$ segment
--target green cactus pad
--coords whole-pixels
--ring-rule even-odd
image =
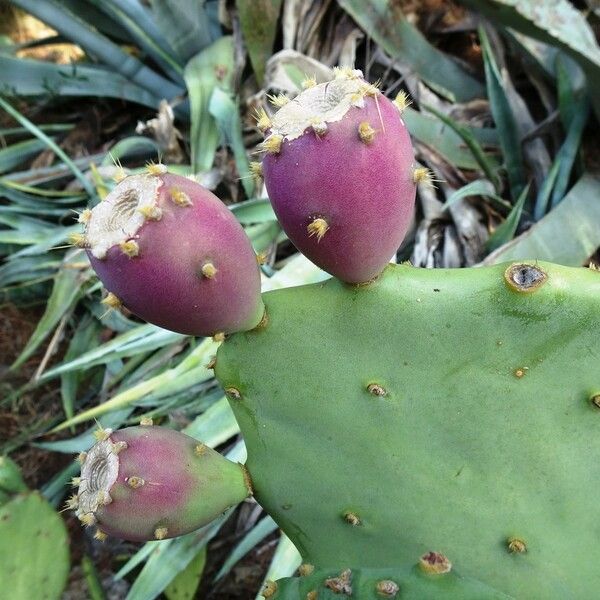
[[[317,600],[343,600],[346,596],[356,600],[437,600],[441,598],[448,600],[510,600],[511,597],[497,591],[477,580],[461,577],[453,571],[442,575],[425,573],[417,566],[382,569],[355,569],[348,572],[331,570],[315,571],[308,576],[279,579],[272,588],[276,592],[268,599],[273,600],[308,600],[310,592],[317,592],[312,596]]]
[[[256,497],[295,543],[305,560],[321,568],[388,567],[415,562],[413,558],[433,549],[446,555],[462,574],[520,598],[590,598],[600,590],[600,501],[600,407],[600,369],[600,272],[534,263],[474,269],[430,270],[390,265],[374,283],[356,288],[334,281],[265,294],[269,324],[255,331],[230,336],[217,353],[216,371],[243,431]]]
[[[0,598],[4,592],[10,600],[56,600],[60,598],[69,572],[69,555],[67,531],[63,521],[46,500],[35,492],[16,496],[0,508]]]

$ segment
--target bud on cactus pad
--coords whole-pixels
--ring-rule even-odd
[[[93,267],[113,298],[147,321],[177,332],[195,335],[212,335],[218,332],[227,333],[252,329],[260,322],[264,309],[260,296],[260,274],[255,255],[249,240],[235,218],[216,196],[188,178],[156,171],[156,166],[149,173],[127,177],[88,216],[83,240]]]
[[[401,117],[401,107],[384,97],[374,85],[365,82],[360,71],[338,69],[334,80],[310,87],[279,109],[271,121],[263,147],[266,153],[263,163],[264,180],[276,214],[290,240],[313,262],[331,274],[349,283],[364,283],[377,276],[393,256],[403,239],[410,224],[416,190],[414,157],[409,134]]]
[[[229,461],[213,450],[184,434],[170,429],[148,426],[139,426],[116,431],[102,430],[98,432],[99,440],[83,458],[78,494],[74,500],[80,520],[86,525],[97,525],[100,537],[106,534],[134,541],[141,541],[168,538],[184,534],[205,525],[225,510],[241,501],[251,493],[249,481],[243,466]]]

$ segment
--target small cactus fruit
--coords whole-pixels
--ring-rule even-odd
[[[334,80],[307,88],[292,101],[281,107],[274,116],[263,147],[266,153],[263,163],[264,180],[276,215],[291,241],[314,263],[345,282],[358,283],[369,281],[380,273],[395,253],[404,237],[411,221],[416,189],[413,173],[415,165],[410,137],[397,105],[382,95],[377,87],[364,81],[360,71],[339,69]]]
[[[229,333],[251,329],[261,321],[264,309],[260,295],[260,273],[250,241],[235,218],[218,198],[198,184],[185,177],[154,171],[148,173],[127,177],[100,203],[93,209],[85,227],[85,246],[94,269],[110,293],[141,318],[156,325],[184,334],[211,335],[217,332]]]
[[[243,466],[227,460],[215,451],[184,434],[173,430],[158,427],[138,426],[115,431],[104,430],[104,434],[86,455],[82,466],[77,501],[77,515],[85,526],[96,525],[101,533],[134,541],[161,539],[182,535],[206,524],[228,508],[240,502],[251,493],[249,479]]]

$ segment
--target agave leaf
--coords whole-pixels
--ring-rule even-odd
[[[251,198],[254,193],[255,181],[249,169],[249,164],[242,134],[242,126],[238,102],[231,95],[216,86],[211,95],[209,103],[209,112],[216,121],[222,136],[227,144],[231,147],[234,155],[238,173],[247,196]]]
[[[514,238],[522,213],[524,204],[529,192],[529,184],[523,190],[520,196],[504,222],[499,226],[496,229],[486,242],[486,249],[490,252],[498,248]]]
[[[286,535],[282,533],[274,555],[264,580],[262,588],[267,580],[275,580],[293,575],[296,570],[301,563],[301,556],[296,548]],[[256,595],[256,600],[260,600],[264,596],[260,593]]]
[[[504,90],[503,77],[498,68],[486,33],[481,27],[479,33],[482,44],[488,94],[491,109],[498,133],[509,181],[511,195],[516,200],[520,195],[525,185],[525,176],[523,166],[523,155],[521,147],[521,134],[511,108],[510,103]]]
[[[178,573],[178,574],[164,590],[167,600],[194,600],[204,569],[206,562],[206,548],[204,546],[190,562],[186,568]]]
[[[467,146],[481,169],[488,179],[492,182],[497,190],[499,186],[499,182],[495,170],[494,165],[485,152],[471,131],[467,127],[460,124],[441,112],[430,106],[422,104],[423,108],[432,113],[446,125],[450,127],[454,132],[458,134]]]
[[[154,15],[154,20],[163,37],[175,52],[179,60],[180,64],[184,64],[195,55],[213,42],[216,36],[210,13],[206,8],[206,0],[150,0],[151,8]]]
[[[496,206],[502,210],[510,209],[511,208],[510,204],[495,194],[495,190],[493,184],[487,180],[482,179],[478,180],[475,180],[455,191],[448,197],[441,210],[445,210],[463,198],[471,196],[484,196],[493,200]]]
[[[454,61],[430,44],[420,32],[407,21],[398,5],[390,0],[338,0],[338,2],[367,33],[391,56],[392,60],[405,64],[441,95],[454,102],[463,102],[476,98],[484,97],[485,90],[479,81],[467,73]]]
[[[278,18],[281,8],[282,0],[236,0],[241,29],[255,75],[259,86],[263,84],[266,62],[271,55],[277,29]]]
[[[187,355],[176,367],[167,370],[153,377],[144,380],[122,391],[103,403],[81,412],[56,426],[52,431],[58,431],[103,415],[115,410],[124,408],[131,405],[138,400],[157,390],[162,390],[170,384],[176,387],[183,376],[193,370],[193,383],[210,379],[213,375],[212,371],[206,368],[209,356],[216,352],[216,343],[207,338]],[[185,380],[184,386],[190,384],[189,380]]]
[[[64,357],[64,361],[69,361],[85,352],[98,346],[100,341],[100,325],[98,321],[88,316],[80,321],[72,337]],[[78,386],[88,373],[82,369],[65,373],[61,377],[61,393],[63,408],[66,418],[71,418],[74,413],[74,407]]]
[[[487,16],[495,22],[515,29],[535,38],[561,48],[580,64],[587,76],[597,116],[600,115],[600,50],[592,28],[586,20],[585,14],[577,9],[567,0],[548,0],[544,2],[537,2],[533,0],[460,0],[465,4]]]
[[[270,202],[266,197],[259,199],[254,199],[228,206],[241,224],[245,225],[262,223],[276,221],[276,217]]]
[[[193,173],[197,173],[211,169],[216,149],[219,143],[219,129],[216,121],[209,111],[209,104],[214,90],[218,87],[226,91],[231,90],[234,67],[233,55],[234,49],[232,36],[223,36],[218,40],[190,60],[185,67],[184,76],[189,94],[191,114],[191,128],[190,137]]]
[[[57,366],[47,371],[42,378],[42,382],[67,372],[80,369],[88,369],[99,364],[104,364],[116,358],[127,357],[159,348],[165,345],[185,338],[186,336],[168,331],[150,324],[144,324],[126,332],[70,361]]]
[[[15,167],[31,158],[46,148],[45,142],[37,139],[33,140],[28,140],[16,143],[4,148],[0,149],[0,173],[4,173],[11,170]]]
[[[84,21],[80,19],[65,6],[61,6],[53,0],[13,0],[13,3],[41,20],[83,48],[85,52],[95,57],[127,79],[147,90],[159,99],[170,99],[178,95],[183,91],[181,87],[160,75],[146,66],[134,56],[125,52],[121,48]]]
[[[126,29],[123,28],[119,22],[111,18],[105,13],[94,5],[88,0],[56,0],[59,4],[65,7],[82,20],[92,25],[98,30],[114,39],[115,38],[123,42],[129,42],[130,36]]]
[[[271,533],[277,529],[277,525],[269,515],[262,519],[249,531],[246,534],[235,547],[224,562],[221,568],[215,577],[215,581],[217,581],[229,573],[235,564],[240,560],[260,542]]]
[[[66,258],[56,277],[51,295],[48,300],[46,309],[25,347],[9,369],[14,370],[19,368],[37,349],[53,330],[61,319],[76,303],[80,294],[82,287],[90,275],[88,271],[83,271],[76,265],[79,261],[78,251]]]
[[[138,2],[107,0],[90,0],[125,29],[128,34],[129,39],[133,38],[148,55],[153,58],[156,62],[174,82],[180,85],[185,85],[182,77],[183,67],[173,51],[168,49],[167,45],[151,17],[151,13]]]
[[[55,153],[72,172],[75,177],[80,181],[83,187],[90,196],[94,197],[94,191],[87,180],[79,169],[58,145],[48,136],[35,125],[10,105],[10,104],[0,97],[0,107],[4,109],[8,114],[16,120]]]
[[[463,139],[453,130],[438,119],[427,116],[415,110],[408,108],[403,112],[403,118],[412,136],[435,149],[451,164],[464,169],[479,169],[479,164],[471,152],[466,148]],[[487,144],[495,138],[495,130],[472,128],[466,128],[479,143]],[[485,156],[492,169],[497,167],[498,163],[497,158],[489,154]]]
[[[227,400],[224,396],[213,404],[204,412],[195,418],[195,420],[182,430],[188,435],[202,441],[207,445],[213,448],[220,445],[239,433],[239,427]]]
[[[600,203],[596,201],[600,195],[600,177],[586,173],[569,192],[558,206],[525,232],[487,257],[483,264],[493,264],[503,261],[529,259],[539,259],[569,266],[582,266],[600,245]]]
[[[6,95],[27,96],[95,96],[116,98],[125,100],[158,109],[160,98],[115,72],[99,67],[82,64],[62,65],[29,59],[11,57],[0,54],[0,91]]]

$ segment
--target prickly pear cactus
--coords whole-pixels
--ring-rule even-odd
[[[595,491],[600,477],[600,379],[597,364],[600,347],[600,278],[597,272],[542,263],[459,270],[424,270],[390,265],[377,280],[365,286],[349,286],[336,281],[264,294],[269,324],[259,330],[230,336],[218,351],[215,373],[227,392],[248,446],[248,467],[257,499],[297,545],[305,561],[321,568],[383,568],[412,562],[430,549],[443,553],[464,576],[480,580],[506,594],[522,598],[587,598],[600,588],[598,525],[600,513]]]
[[[37,492],[18,495],[0,507],[0,597],[12,600],[58,600],[66,583],[69,567],[68,537],[64,522],[48,503]]]

